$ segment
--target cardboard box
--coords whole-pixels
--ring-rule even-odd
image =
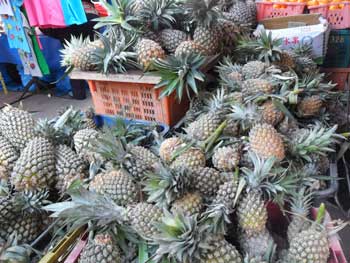
[[[313,47],[313,57],[317,63],[322,64],[324,58],[325,58],[327,50],[327,45],[330,32],[330,28],[328,22],[318,14],[310,14],[304,15],[282,17],[262,20],[258,26],[254,34],[259,35],[259,31],[265,29],[267,33],[272,32],[272,38],[282,38],[283,40],[282,49],[291,49],[300,43],[311,44]]]

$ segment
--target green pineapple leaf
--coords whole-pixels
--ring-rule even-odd
[[[174,92],[176,92],[177,98],[181,101],[185,91],[188,97],[192,96],[191,95],[191,91],[196,94],[199,92],[198,85],[199,82],[203,83],[205,80],[205,76],[201,69],[206,63],[206,58],[199,55],[190,54],[180,57],[170,56],[163,60],[158,59],[154,61],[153,65],[156,70],[148,74],[159,76],[162,80],[154,87],[158,89],[161,88],[162,90],[160,97],[169,96]]]

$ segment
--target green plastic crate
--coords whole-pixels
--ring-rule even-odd
[[[327,53],[325,61],[322,67],[331,68],[345,68],[349,67],[350,63],[350,30],[346,29],[340,30],[332,30],[330,34],[328,45]]]

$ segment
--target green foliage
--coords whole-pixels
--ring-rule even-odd
[[[173,56],[169,56],[163,60],[158,59],[154,61],[153,66],[155,70],[150,74],[158,76],[162,79],[156,86],[155,88],[161,88],[163,89],[159,97],[170,96],[174,91],[180,101],[183,97],[185,91],[190,98],[192,90],[196,94],[198,94],[198,82],[205,82],[205,76],[201,69],[206,63],[206,58],[199,55],[190,54],[188,55],[184,55],[180,57]]]

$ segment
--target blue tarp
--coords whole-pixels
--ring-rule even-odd
[[[43,77],[42,80],[49,82],[53,82],[59,79],[64,73],[64,69],[60,65],[60,55],[59,51],[62,47],[60,42],[56,39],[45,36],[41,36],[39,37],[41,44],[42,42],[43,49],[42,51],[50,69],[51,74]],[[19,72],[21,76],[23,86],[25,86],[31,78],[32,76],[24,75],[23,68],[16,49],[10,49],[5,35],[1,35],[0,38],[0,69],[4,76],[5,74],[6,76],[3,65],[1,67],[1,63],[9,63],[16,64]],[[70,82],[68,76],[66,78],[57,83],[55,91],[57,95],[62,95],[66,94],[71,91]]]

